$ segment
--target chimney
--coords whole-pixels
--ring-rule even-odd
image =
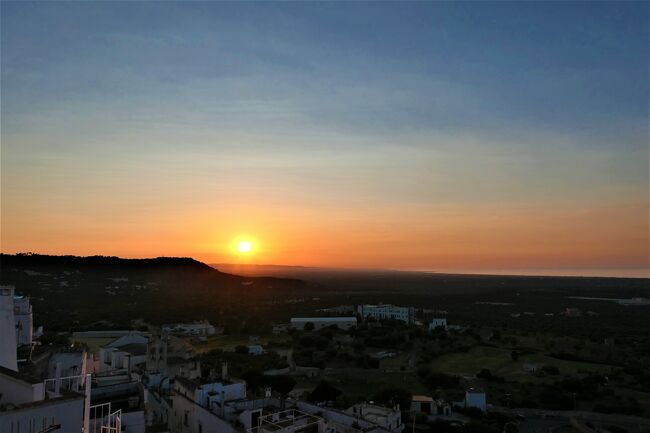
[[[221,392],[221,418],[224,419],[225,415],[225,392],[223,389]]]
[[[226,380],[228,377],[228,363],[224,361],[223,363],[222,361],[222,372],[221,377],[222,375],[222,380]]]

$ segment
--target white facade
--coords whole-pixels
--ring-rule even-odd
[[[415,308],[411,307],[402,307],[389,304],[371,305],[365,304],[367,305],[359,305],[357,309],[358,313],[365,319],[366,318],[371,317],[377,320],[388,319],[400,320],[406,323],[415,323]]]
[[[87,373],[87,354],[85,350],[78,350],[80,351],[59,352],[53,353],[48,363],[48,377],[56,377],[57,372],[57,368],[60,376],[61,377],[84,375]]]
[[[433,331],[437,328],[442,328],[446,330],[447,328],[447,319],[445,318],[433,318],[429,325],[429,331]]]
[[[15,326],[14,303],[14,286],[0,286],[0,366],[7,368],[14,371],[18,371],[17,362],[17,338]]]
[[[169,418],[169,430],[173,433],[240,433],[236,429],[227,422],[206,408],[199,405],[183,395],[173,393],[172,398],[173,403]]]
[[[147,361],[147,346],[149,341],[149,337],[136,332],[131,332],[118,338],[107,345],[100,348],[99,353],[99,372],[118,370],[124,370],[131,371],[134,367]]]
[[[303,330],[308,323],[313,323],[315,331],[316,330],[336,325],[341,330],[347,330],[353,327],[357,326],[357,317],[307,317],[305,318],[291,318],[290,326],[295,329]]]
[[[174,387],[174,392],[172,393],[173,409],[169,417],[169,427],[172,432],[185,433],[234,433],[238,431],[226,421],[226,416],[232,416],[232,408],[227,407],[229,402],[246,400],[246,381],[227,381],[201,384],[187,379],[176,377]]]
[[[14,295],[15,289],[13,286],[0,286],[0,366],[13,371],[18,371],[18,366],[17,351],[20,346],[32,346],[33,331],[32,308],[28,297]]]
[[[487,409],[486,396],[484,392],[471,389],[466,391],[465,398],[465,407],[468,408],[472,407],[477,408],[485,412]]]
[[[0,390],[2,390],[2,399],[0,403],[5,403],[9,402],[18,405],[45,399],[45,390],[43,382],[32,380],[27,380],[21,377],[17,372],[10,373],[0,371]]]
[[[222,402],[226,402],[234,400],[246,399],[246,382],[242,380],[209,383],[205,384],[199,384],[191,380],[176,377],[174,389],[176,394],[182,395],[200,405],[212,409],[215,404],[220,406]]]
[[[32,309],[29,298],[24,296],[14,296],[14,311],[17,340],[17,345],[20,346],[26,345],[28,346],[32,344],[33,332],[33,320]]]
[[[60,433],[70,433],[91,432],[90,427],[91,413],[93,408],[90,404],[91,394],[91,374],[66,377],[60,376],[61,371],[59,362],[55,378],[42,379],[4,368],[0,368],[0,390],[2,390],[2,403],[4,407],[0,414],[0,432],[28,432],[53,431]],[[106,419],[101,419],[95,423],[98,431],[120,432],[120,414],[118,410]],[[114,430],[102,430],[102,427],[114,427]],[[144,433],[136,431],[132,433]]]
[[[50,427],[59,425],[60,427],[54,431],[57,433],[80,433],[83,428],[84,400],[83,394],[70,398],[51,400],[45,400],[40,404],[29,406],[23,408],[19,407],[4,410],[0,412],[0,432],[37,432],[44,431]]]

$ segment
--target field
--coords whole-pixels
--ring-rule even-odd
[[[545,365],[551,365],[557,367],[562,374],[573,374],[583,371],[587,371],[599,373],[606,373],[611,370],[611,366],[582,362],[560,360],[541,354],[529,354],[520,356],[516,361],[511,358],[511,349],[482,346],[476,346],[466,353],[455,353],[444,355],[431,362],[431,366],[434,370],[446,373],[459,375],[465,377],[474,377],[482,369],[489,369],[492,374],[509,380],[528,381],[533,381],[537,378],[523,370],[523,364],[536,364],[539,369]]]

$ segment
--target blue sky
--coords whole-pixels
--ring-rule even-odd
[[[379,115],[387,128],[412,128],[495,127],[505,121],[573,130],[605,121],[647,118],[647,3],[633,3],[409,3],[313,4],[279,3],[63,3],[45,3],[8,3],[3,5],[3,72],[10,83],[4,89],[11,104],[15,93],[24,106],[79,96],[96,100],[116,91],[150,94],[157,89],[141,88],[141,80],[151,80],[162,86],[225,78],[268,77],[255,87],[255,96],[295,98],[325,96],[325,102],[309,101],[312,115],[322,120],[376,129]],[[376,92],[405,111],[357,100],[347,111],[337,103],[346,95],[327,98],[333,87],[357,89],[365,83],[368,99]],[[478,107],[448,100],[470,92],[486,104]]]
[[[47,208],[56,210],[61,228],[82,217],[112,214],[103,204],[89,204],[98,192],[110,195],[109,204],[124,203],[135,209],[130,221],[152,206],[164,215],[180,203],[198,212],[206,195],[238,209],[243,203],[262,202],[266,207],[326,208],[363,202],[371,215],[394,206],[478,206],[496,204],[510,210],[523,207],[588,209],[603,205],[638,207],[636,226],[645,227],[636,238],[635,266],[648,261],[639,244],[647,240],[648,174],[648,2],[392,3],[40,2],[2,3],[2,159],[4,236],[15,249],[28,237],[24,216]],[[138,185],[142,176],[161,189]],[[64,237],[62,230],[45,236]]]

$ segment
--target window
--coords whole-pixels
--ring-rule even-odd
[[[184,414],[184,424],[187,428],[189,425],[188,414],[187,410]]]

